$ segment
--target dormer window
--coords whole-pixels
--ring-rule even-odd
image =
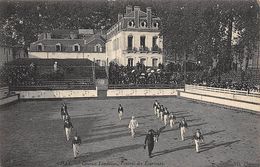
[[[43,51],[43,43],[42,45],[41,43],[37,45],[37,51]]]
[[[158,28],[159,27],[159,23],[158,22],[154,22],[153,24],[153,28]]]
[[[62,44],[58,43],[56,45],[56,51],[60,52],[61,50],[61,45]]]
[[[140,23],[140,27],[142,28],[146,28],[147,27],[147,23],[144,21]]]
[[[80,51],[80,45],[78,44],[74,44],[73,47],[73,51],[77,52]]]
[[[128,22],[128,26],[129,28],[133,28],[134,26],[134,21],[132,20]]]
[[[99,44],[98,44],[94,46],[94,51],[97,52],[102,52],[102,46]]]

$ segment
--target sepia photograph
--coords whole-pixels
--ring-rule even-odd
[[[0,167],[260,167],[260,0],[0,0]]]

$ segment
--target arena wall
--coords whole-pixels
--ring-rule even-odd
[[[13,96],[9,96],[5,98],[1,99],[0,100],[0,106],[3,105],[17,101],[19,99],[18,96],[19,95],[11,95]]]
[[[177,90],[175,89],[111,89],[107,91],[107,96],[110,97],[125,97],[130,96],[132,97],[137,96],[176,96],[177,94]]]
[[[39,99],[64,98],[71,98],[88,97],[97,97],[97,91],[95,90],[40,90],[36,91],[15,91],[15,93],[20,94],[20,99]]]
[[[243,109],[255,111],[260,112],[260,108],[259,104],[247,103],[248,102],[237,101],[229,99],[225,99],[216,97],[208,96],[199,94],[195,94],[193,93],[180,91],[179,94],[182,98],[183,97],[196,100],[218,104],[226,106],[230,106],[231,107]]]
[[[239,94],[239,92],[229,92],[226,88],[226,92],[222,91],[219,91],[207,89],[203,90],[199,87],[194,87],[186,86],[186,92],[188,92],[193,93],[206,95],[211,96],[224,98],[233,100],[237,100],[251,103],[255,103],[260,104],[260,95],[258,96],[255,94],[249,94],[245,93],[243,94]]]
[[[40,90],[36,91],[15,91],[15,93],[20,94],[20,99],[39,99],[58,98],[72,98],[83,97],[81,98],[88,97],[98,97],[98,93],[97,90]],[[107,90],[107,97],[124,97],[153,96],[176,96],[177,94],[177,89],[111,89]]]

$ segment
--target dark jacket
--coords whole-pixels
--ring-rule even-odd
[[[148,144],[149,145],[153,145],[154,143],[154,136],[152,132],[151,134],[147,134],[145,140],[145,145]]]
[[[184,121],[184,124],[182,120],[179,124],[179,128],[183,127],[187,128],[188,126],[186,121]]]
[[[123,107],[119,107],[118,109],[118,113],[121,112],[123,112]]]

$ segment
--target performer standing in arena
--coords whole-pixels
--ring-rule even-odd
[[[172,112],[171,112],[169,116],[169,121],[170,119],[169,123],[170,121],[170,127],[173,128],[173,124],[174,125],[176,121],[176,117],[174,116]]]
[[[158,101],[156,99],[153,105],[154,114],[156,115],[157,111],[157,109]]]
[[[144,149],[146,149],[146,144],[148,147],[148,153],[150,159],[151,157],[151,156],[154,146],[154,133],[153,135],[154,130],[152,129],[151,128],[148,132],[148,134],[146,136],[144,145]]]
[[[160,107],[160,116],[162,122],[163,120],[164,107],[162,104]]]
[[[64,127],[66,138],[66,140],[69,141],[70,139],[71,129],[72,131],[73,126],[71,122],[67,120],[66,119],[64,123]]]
[[[122,118],[123,112],[123,108],[121,104],[119,104],[118,111],[120,121]]]
[[[80,149],[79,147],[81,143],[81,139],[80,136],[77,135],[77,132],[76,135],[75,135],[73,140],[72,141],[72,145],[74,157],[74,159],[76,159],[80,152],[79,148]]]
[[[131,119],[128,127],[131,131],[131,136],[134,137],[135,137],[135,130],[138,126],[138,123],[134,116],[132,116],[132,119]]]
[[[184,135],[186,132],[186,130],[188,126],[186,121],[184,117],[181,122],[179,124],[179,129],[180,127],[182,141],[184,141]]]
[[[158,102],[156,109],[156,113],[158,118],[160,117],[160,104]]]
[[[164,125],[166,126],[168,121],[169,113],[168,109],[167,108],[166,106],[163,114],[164,120]]]
[[[195,148],[197,153],[199,153],[199,144],[200,142],[204,142],[204,138],[202,134],[201,133],[200,129],[197,129],[193,137],[196,147],[197,148]]]
[[[61,109],[61,117],[63,120],[64,121],[65,120],[65,116],[68,115],[67,106],[65,103],[63,103]]]

